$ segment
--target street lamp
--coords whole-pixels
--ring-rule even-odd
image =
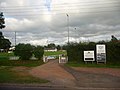
[[[70,15],[66,14],[67,16],[67,20],[68,32],[68,45],[69,43],[69,16]]]

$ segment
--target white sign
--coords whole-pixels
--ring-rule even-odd
[[[94,51],[84,51],[84,61],[95,61],[94,55]]]
[[[96,45],[96,50],[97,56],[96,59],[97,57],[97,62],[106,62],[106,49],[105,45],[101,44],[100,45]]]
[[[96,45],[97,49],[97,53],[106,53],[105,45]]]

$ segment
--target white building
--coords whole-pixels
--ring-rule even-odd
[[[44,51],[47,52],[56,52],[57,50],[57,48],[45,48]]]

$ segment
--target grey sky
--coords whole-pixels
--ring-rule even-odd
[[[66,12],[69,16],[69,22],[70,38],[70,42],[89,41],[110,40],[111,36],[111,35],[115,35],[119,40],[120,38],[120,1],[118,0],[86,0],[82,1],[78,0],[0,0],[0,11],[4,12],[6,23],[6,28],[1,30],[7,38],[9,38],[13,45],[14,45],[14,39],[15,35],[14,33],[16,30],[17,39],[17,43],[30,43],[36,45],[45,45],[49,43],[62,44],[68,43],[67,42],[68,32],[67,19]]]

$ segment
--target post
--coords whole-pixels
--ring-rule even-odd
[[[66,14],[67,16],[67,20],[68,32],[68,46],[69,44],[69,16],[70,15]]]

